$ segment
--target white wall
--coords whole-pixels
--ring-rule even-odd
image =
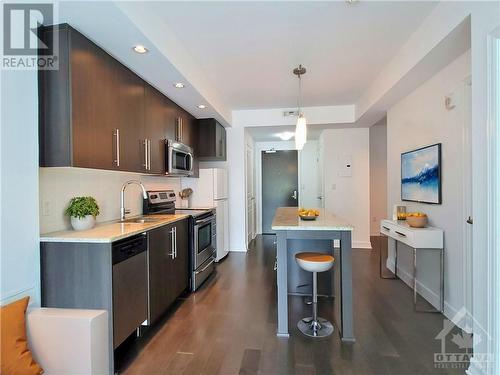
[[[38,183],[38,112],[37,71],[12,71],[2,70],[1,75],[1,211],[1,238],[0,261],[1,265],[0,292],[0,304],[25,295],[31,295],[33,305],[40,305],[39,268]]]
[[[97,218],[97,222],[102,222],[119,219],[120,213],[120,191],[122,186],[126,181],[134,179],[142,182],[147,190],[164,189],[173,189],[177,194],[180,189],[180,178],[149,176],[133,173],[77,168],[40,168],[40,233],[44,233],[61,230],[70,229],[71,225],[68,217],[64,215],[64,211],[72,197],[79,196],[93,196],[98,202],[100,209],[100,214]],[[125,207],[131,210],[130,216],[142,214],[142,196],[140,187],[136,185],[128,185],[125,194]]]
[[[466,106],[464,102],[464,82],[471,72],[470,51],[453,62],[389,110],[387,116],[387,149],[388,195],[387,216],[391,215],[393,204],[405,204],[408,211],[421,211],[428,214],[430,225],[442,228],[445,234],[445,314],[451,318],[464,304],[463,271],[463,225],[465,218],[462,211],[464,204],[462,194],[463,182],[464,148],[463,143]],[[400,153],[436,143],[442,143],[442,205],[423,204],[401,201],[400,186]],[[422,271],[418,279],[422,284],[422,291],[432,303],[438,302],[439,290],[435,283],[436,275],[425,270],[438,260],[425,253],[418,267]],[[411,276],[410,260],[404,261],[405,254],[410,250],[403,245],[398,247],[398,253],[403,255],[397,259],[402,279],[408,281]],[[453,110],[447,110],[444,105],[445,97],[453,92],[456,106]]]
[[[246,135],[243,127],[231,127],[226,129],[227,141],[227,162],[229,186],[229,215],[230,251],[246,251],[245,231],[246,227],[245,170],[245,149]]]
[[[325,200],[325,208],[336,215],[344,219],[354,226],[352,244],[353,248],[371,248],[370,237],[370,186],[369,163],[369,128],[356,128],[354,129],[337,129],[325,130],[322,135],[323,149],[323,165]],[[352,176],[348,177],[340,176],[345,157],[351,157],[351,164]]]
[[[379,224],[381,220],[388,217],[387,214],[387,133],[386,118],[369,128],[370,158],[370,231],[372,236],[379,236]]]

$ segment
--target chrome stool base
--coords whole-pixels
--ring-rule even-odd
[[[316,321],[313,320],[313,317],[307,317],[309,318],[304,318],[297,323],[297,328],[305,335],[311,337],[325,337],[329,336],[333,333],[334,329],[332,323],[322,318],[318,317]]]

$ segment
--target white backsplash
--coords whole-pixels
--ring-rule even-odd
[[[93,196],[98,202],[100,209],[100,214],[97,218],[97,222],[101,222],[119,219],[120,203],[120,190],[124,182],[133,179],[140,180],[148,190],[163,189],[173,189],[177,196],[181,185],[180,178],[176,178],[157,176],[147,176],[134,173],[75,168],[40,168],[39,178],[40,186],[40,233],[47,233],[71,228],[69,219],[64,212],[71,198],[77,196]],[[125,195],[125,207],[131,210],[130,215],[138,215],[142,213],[142,198],[140,187],[131,184],[127,189]]]

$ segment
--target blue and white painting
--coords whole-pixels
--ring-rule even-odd
[[[440,168],[441,156],[441,144],[436,144],[401,154],[401,197],[403,201],[415,201],[425,203],[441,204],[441,172]]]

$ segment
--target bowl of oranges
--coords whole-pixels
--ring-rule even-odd
[[[298,211],[298,213],[299,217],[303,220],[315,220],[319,215],[319,210],[315,209],[310,209],[300,208]]]
[[[428,219],[427,215],[425,213],[419,212],[415,212],[411,213],[407,213],[406,216],[406,220],[409,226],[417,228],[423,228],[427,225]]]

